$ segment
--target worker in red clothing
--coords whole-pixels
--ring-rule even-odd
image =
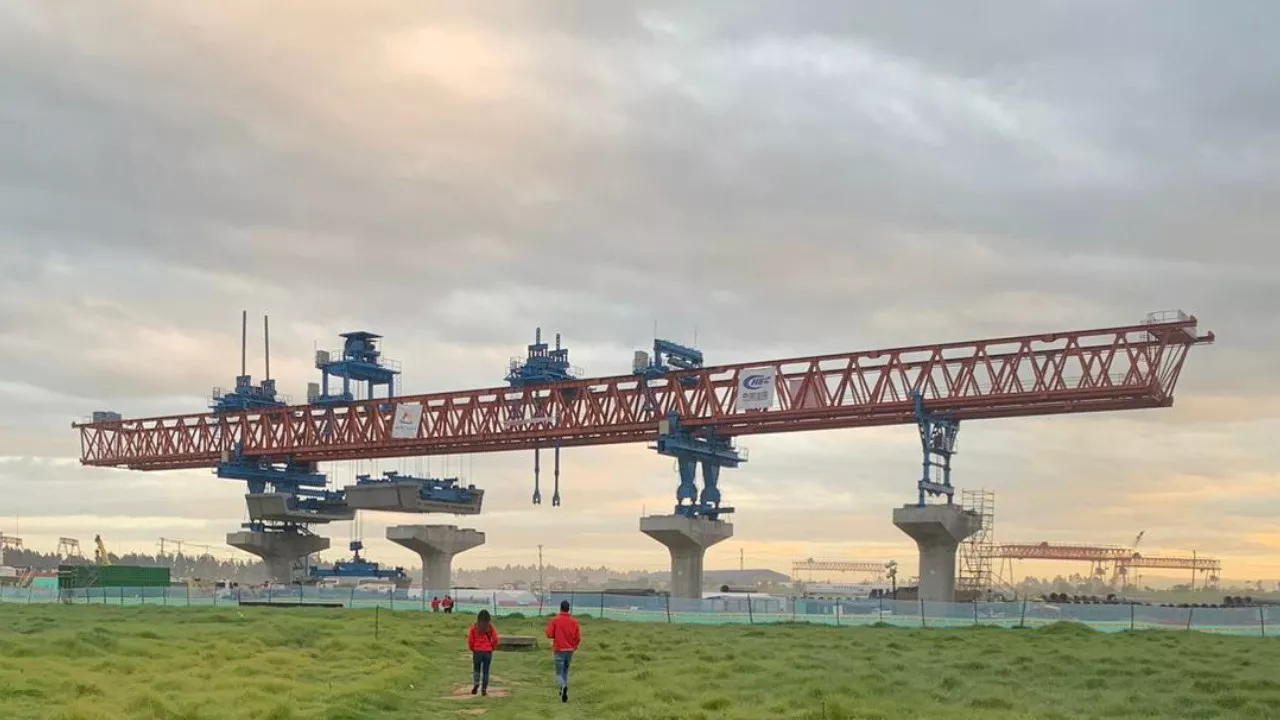
[[[468,633],[468,646],[473,655],[473,686],[470,694],[475,695],[478,689],[482,695],[486,695],[490,677],[490,671],[493,652],[499,647],[499,636],[492,622],[489,610],[479,610],[476,623],[471,626]]]
[[[439,596],[433,596],[430,604],[432,612],[439,612],[441,603]]]
[[[579,622],[570,614],[570,603],[563,600],[560,604],[560,613],[551,619],[546,628],[546,637],[552,640],[552,648],[554,653],[556,678],[562,702],[568,703],[568,679],[571,661],[575,651],[579,648],[581,637]]]
[[[454,606],[454,601],[450,595],[446,594],[441,603],[443,612],[447,614],[451,614]]]

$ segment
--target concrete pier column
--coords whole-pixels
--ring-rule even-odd
[[[727,521],[713,520],[703,517],[693,518],[681,515],[643,517],[640,521],[640,531],[667,547],[671,556],[671,597],[701,599],[703,583],[703,564],[706,549],[733,536],[733,525]]]
[[[288,583],[293,579],[293,566],[298,559],[330,548],[330,540],[324,537],[294,532],[276,532],[241,531],[227,534],[226,541],[228,545],[260,557],[266,565],[270,579],[275,582]]]
[[[893,523],[916,542],[919,550],[919,597],[926,602],[954,602],[956,581],[956,555],[959,543],[980,529],[981,515],[954,505],[906,505],[893,511]]]
[[[386,528],[386,538],[420,555],[423,569],[422,585],[424,593],[438,592],[443,594],[452,588],[451,566],[453,557],[457,554],[484,544],[485,534],[470,528],[461,528],[451,525],[406,525]]]

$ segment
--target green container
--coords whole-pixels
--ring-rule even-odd
[[[63,590],[72,589],[109,587],[121,588],[166,587],[170,586],[170,572],[169,568],[120,565],[63,565],[58,567],[58,587]]]

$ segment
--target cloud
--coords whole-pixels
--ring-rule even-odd
[[[337,2],[223,3],[213,9],[140,1],[67,11],[28,1],[0,7],[0,456],[23,458],[1,466],[0,486],[28,516],[66,519],[68,533],[92,534],[94,516],[126,543],[152,543],[146,521],[131,530],[116,518],[171,518],[191,541],[218,542],[242,513],[239,487],[200,474],[113,474],[61,463],[79,451],[68,422],[101,408],[136,416],[196,411],[238,372],[238,309],[252,311],[250,370],[260,375],[257,314],[272,314],[272,371],[286,393],[302,398],[314,349],[357,327],[384,333],[386,354],[405,363],[404,389],[417,392],[497,384],[536,326],[563,334],[575,363],[591,374],[621,373],[654,333],[699,345],[713,363],[1120,324],[1172,306],[1195,312],[1220,343],[1192,349],[1174,408],[1116,416],[993,421],[964,427],[956,480],[1000,493],[1000,536],[1127,538],[1147,525],[1207,552],[1265,554],[1247,535],[1262,531],[1235,504],[1275,467],[1264,450],[1277,422],[1280,244],[1275,243],[1280,57],[1265,34],[1277,11],[1270,2],[1239,3],[1213,13],[1185,4],[935,3],[928,11],[868,3],[680,3],[560,2],[484,6],[390,1],[372,9]],[[711,556],[732,563],[734,548],[791,554],[912,552],[888,520],[892,505],[911,499],[918,462],[912,427],[749,439],[753,459],[722,481],[739,533]],[[638,447],[566,452],[566,508],[530,508],[526,454],[477,458],[494,512],[476,519],[497,558],[543,543],[609,561],[661,565],[661,552],[632,528],[642,505],[673,502],[670,465]],[[1174,490],[1186,483],[1215,487],[1218,511]],[[374,552],[400,552],[373,539],[386,517],[365,526]]]

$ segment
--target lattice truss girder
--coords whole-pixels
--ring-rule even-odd
[[[83,464],[153,470],[215,466],[241,443],[245,456],[290,457],[300,462],[488,452],[552,446],[600,445],[654,440],[658,420],[674,412],[688,428],[713,427],[723,436],[914,423],[912,391],[920,392],[931,410],[950,413],[959,420],[1162,407],[1168,406],[1189,346],[1214,339],[1196,336],[1194,316],[1177,320],[1115,328],[870,351],[721,366],[678,372],[645,381],[633,375],[568,381],[546,388],[497,388],[401,397],[326,407],[314,406],[80,424]],[[774,368],[777,400],[770,410],[738,410],[735,394],[743,371]],[[392,439],[393,403],[418,403],[425,407],[414,438]]]
[[[1222,563],[1220,559],[1196,557],[1145,556],[1130,548],[1106,546],[1056,545],[1042,544],[1006,544],[996,545],[993,550],[993,557],[1006,559],[1072,561],[1102,563],[1115,563],[1119,566],[1130,567],[1191,570],[1216,573],[1221,571]]]
[[[828,560],[807,560],[805,561],[793,561],[792,566],[793,575],[797,575],[802,572],[852,572],[883,573],[885,569],[885,563],[876,561],[850,561]]]

